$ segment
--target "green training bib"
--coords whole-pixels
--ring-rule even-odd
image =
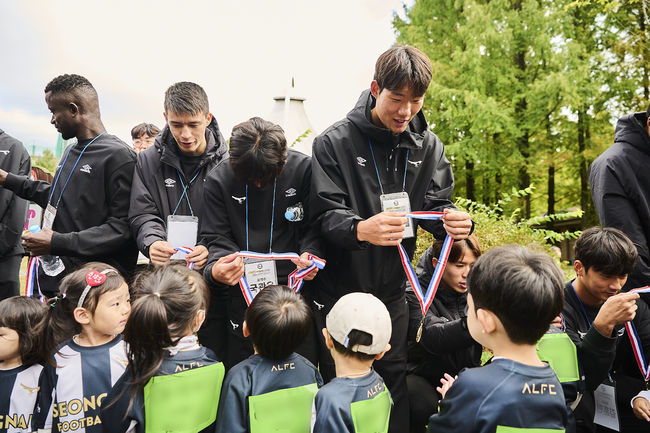
[[[215,421],[217,412],[221,388],[225,373],[225,369],[222,363],[217,363],[208,366],[196,368],[171,375],[155,376],[150,380],[144,388],[145,428],[146,433],[160,433],[164,432],[185,433],[195,433],[207,427]]]
[[[259,395],[249,397],[250,433],[310,433],[311,425],[313,401],[318,388],[316,382],[303,386],[279,390]]]
[[[576,346],[574,344],[566,333],[547,333],[541,338],[537,344],[537,353],[541,360],[547,362],[553,370],[561,383],[574,382],[580,380]]]
[[[390,394],[384,385],[384,390],[380,393],[376,395],[371,399],[359,401],[351,403],[351,413],[356,433],[387,433],[388,429],[392,404]]]
[[[556,429],[534,428],[523,428],[503,426],[497,426],[496,433],[563,433],[566,431],[563,429]]]

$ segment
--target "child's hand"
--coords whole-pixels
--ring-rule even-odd
[[[633,402],[633,411],[636,417],[645,421],[650,422],[650,401],[645,398],[641,397],[636,397]]]
[[[445,373],[443,378],[439,379],[442,385],[441,387],[437,387],[436,390],[441,394],[441,398],[445,397],[446,393],[451,387],[455,381],[458,377],[457,375],[454,377],[450,376],[449,374]]]

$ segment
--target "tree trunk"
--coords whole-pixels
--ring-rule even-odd
[[[465,165],[466,191],[466,198],[473,201],[476,201],[475,190],[474,164],[474,162],[466,158]]]
[[[555,166],[552,162],[548,169],[548,189],[547,210],[547,214],[550,215],[555,213]]]
[[[578,112],[578,142],[580,189],[580,204],[583,212],[582,221],[583,227],[585,227],[589,219],[590,197],[589,192],[588,169],[588,163],[585,156],[585,152],[588,142],[589,136],[588,115],[586,111],[586,107],[582,107],[584,108]]]

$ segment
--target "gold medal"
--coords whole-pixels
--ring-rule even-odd
[[[421,339],[423,328],[424,317],[420,322],[420,324],[416,334],[416,342],[419,343]]]

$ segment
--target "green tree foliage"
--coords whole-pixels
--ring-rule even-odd
[[[536,195],[524,195],[505,205],[505,212],[521,209],[518,218],[529,219],[531,215],[554,214],[559,209],[582,208],[583,226],[596,223],[588,187],[588,164],[612,143],[614,118],[629,110],[637,110],[647,102],[648,49],[646,23],[645,0],[552,1],[548,0],[417,0],[413,6],[405,10],[405,18],[394,17],[398,43],[417,46],[431,58],[434,78],[425,98],[424,112],[433,130],[444,142],[456,176],[457,193],[475,202],[488,205],[498,203],[502,191],[523,190],[533,184],[538,186]]]
[[[32,157],[32,166],[39,167],[49,173],[54,174],[56,170],[59,161],[50,150],[46,150],[40,155]]]

